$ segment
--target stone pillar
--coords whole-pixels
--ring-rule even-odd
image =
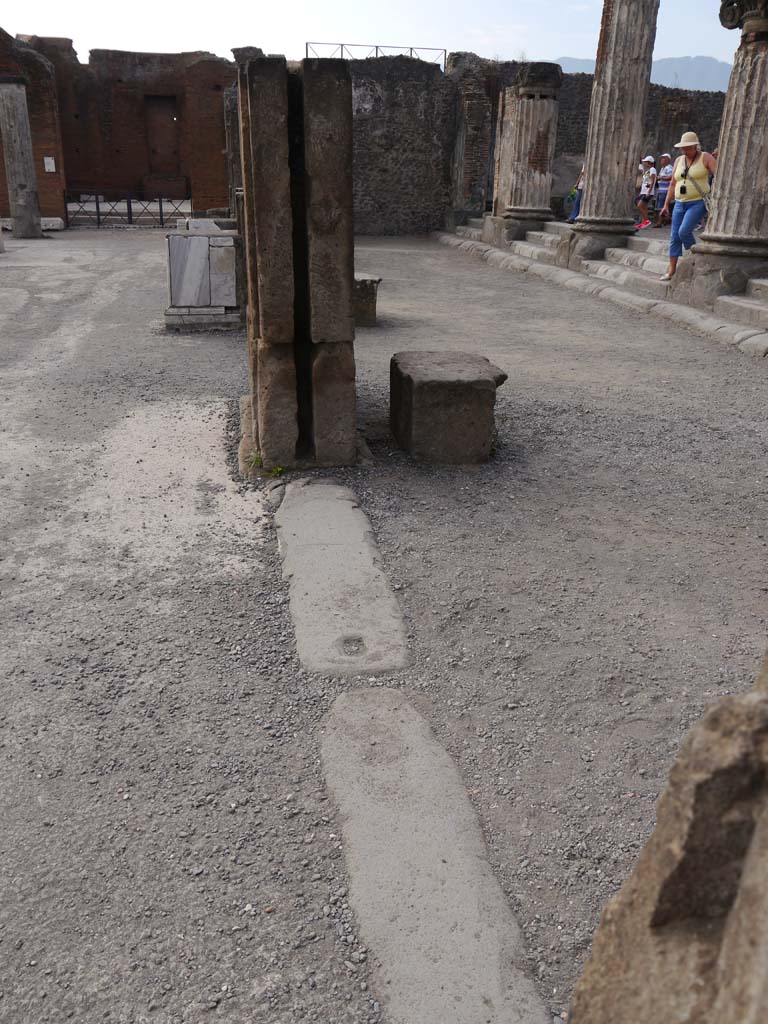
[[[725,28],[742,30],[741,43],[736,53],[723,114],[718,157],[721,172],[715,176],[711,209],[706,229],[693,251],[691,302],[709,306],[718,295],[743,292],[750,276],[764,276],[768,271],[768,0],[743,0],[721,4],[720,19]],[[688,275],[682,274],[681,285]]]
[[[25,84],[21,78],[7,76],[0,79],[0,134],[2,140],[12,222],[13,238],[42,238],[41,218]]]
[[[602,258],[606,248],[622,244],[634,230],[633,201],[638,162],[641,158],[644,118],[655,38],[659,0],[605,0],[604,4],[591,102],[585,163],[585,188],[581,212],[571,240],[570,264],[578,270],[582,259]]]
[[[552,167],[556,140],[558,109],[558,93],[562,83],[562,71],[559,65],[547,63],[524,64],[514,86],[507,93],[506,107],[510,112],[511,131],[510,160],[508,175],[508,191],[502,216],[509,222],[508,229],[514,232],[514,237],[524,237],[527,230],[539,230],[545,221],[553,218],[551,207]]]
[[[522,65],[514,84],[500,92],[492,216],[485,219],[484,237],[489,243],[503,246],[517,239],[524,238],[527,231],[540,230],[544,222],[553,218],[550,205],[553,161],[556,139],[558,108],[557,97],[562,81],[562,71],[559,65],[550,63],[533,63]]]

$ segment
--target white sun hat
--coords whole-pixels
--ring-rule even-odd
[[[655,164],[655,158],[651,155],[647,155],[649,156],[644,157],[642,162],[644,163],[649,162],[653,164],[654,162]]]
[[[675,144],[675,148],[683,148],[691,146],[699,146],[700,142],[698,135],[694,132],[690,131],[683,134],[679,142]]]

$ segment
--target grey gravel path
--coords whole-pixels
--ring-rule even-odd
[[[2,431],[0,438],[0,588],[4,633],[0,719],[0,1021],[258,1021],[363,1022],[380,1018],[346,894],[337,821],[319,776],[316,725],[336,694],[370,680],[310,677],[298,665],[269,516],[259,492],[238,488],[224,465],[227,417],[246,381],[242,337],[169,338],[159,329],[165,296],[162,239],[151,232],[79,232],[31,244],[11,242],[0,268]],[[358,335],[361,418],[373,457],[369,465],[319,475],[353,487],[373,525],[383,561],[406,617],[413,666],[381,681],[404,688],[459,766],[489,843],[491,862],[520,923],[542,994],[553,1012],[563,1012],[601,907],[627,873],[653,822],[654,804],[682,732],[708,702],[747,687],[765,643],[766,366],[688,334],[461,256],[430,241],[361,239],[356,269],[381,274],[382,327]],[[417,467],[392,448],[387,429],[388,359],[396,349],[444,347],[479,350],[511,376],[499,394],[497,455],[486,467],[470,470]]]

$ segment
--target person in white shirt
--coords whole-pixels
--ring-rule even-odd
[[[643,229],[651,226],[651,222],[648,216],[648,208],[651,198],[656,194],[657,172],[655,166],[655,158],[650,154],[643,159],[641,166],[642,170],[642,180],[639,194],[636,200],[636,204],[640,214],[640,221],[636,225],[638,229]]]
[[[657,215],[654,227],[661,228],[665,222],[671,221],[671,216],[668,211],[665,215],[664,210],[669,188],[672,181],[674,168],[670,153],[664,153],[660,158],[660,166],[658,174],[656,200],[655,206],[657,211]]]

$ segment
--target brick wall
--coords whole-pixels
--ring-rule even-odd
[[[451,205],[451,170],[456,128],[456,88],[439,66],[406,57],[383,57],[350,62],[353,88],[354,171],[353,186],[355,229],[358,234],[384,234],[389,235],[426,232],[443,227]]]
[[[156,97],[175,98],[179,122],[179,151],[178,170],[184,192],[191,196],[195,211],[229,205],[224,140],[223,91],[235,81],[235,64],[207,53],[153,54],[103,50],[91,51],[89,64],[80,64],[70,40],[29,36],[30,44],[50,60],[55,68],[63,144],[67,168],[67,188],[84,192],[118,190],[140,193],[152,172],[148,147],[146,99]]]
[[[58,111],[54,70],[51,63],[33,49],[18,41],[0,29],[0,75],[20,76],[25,79],[28,107],[41,212],[44,217],[64,217],[65,166]],[[7,183],[2,152],[2,140],[0,140],[0,217],[10,217]],[[53,157],[55,165],[55,172],[45,171],[44,157]]]

